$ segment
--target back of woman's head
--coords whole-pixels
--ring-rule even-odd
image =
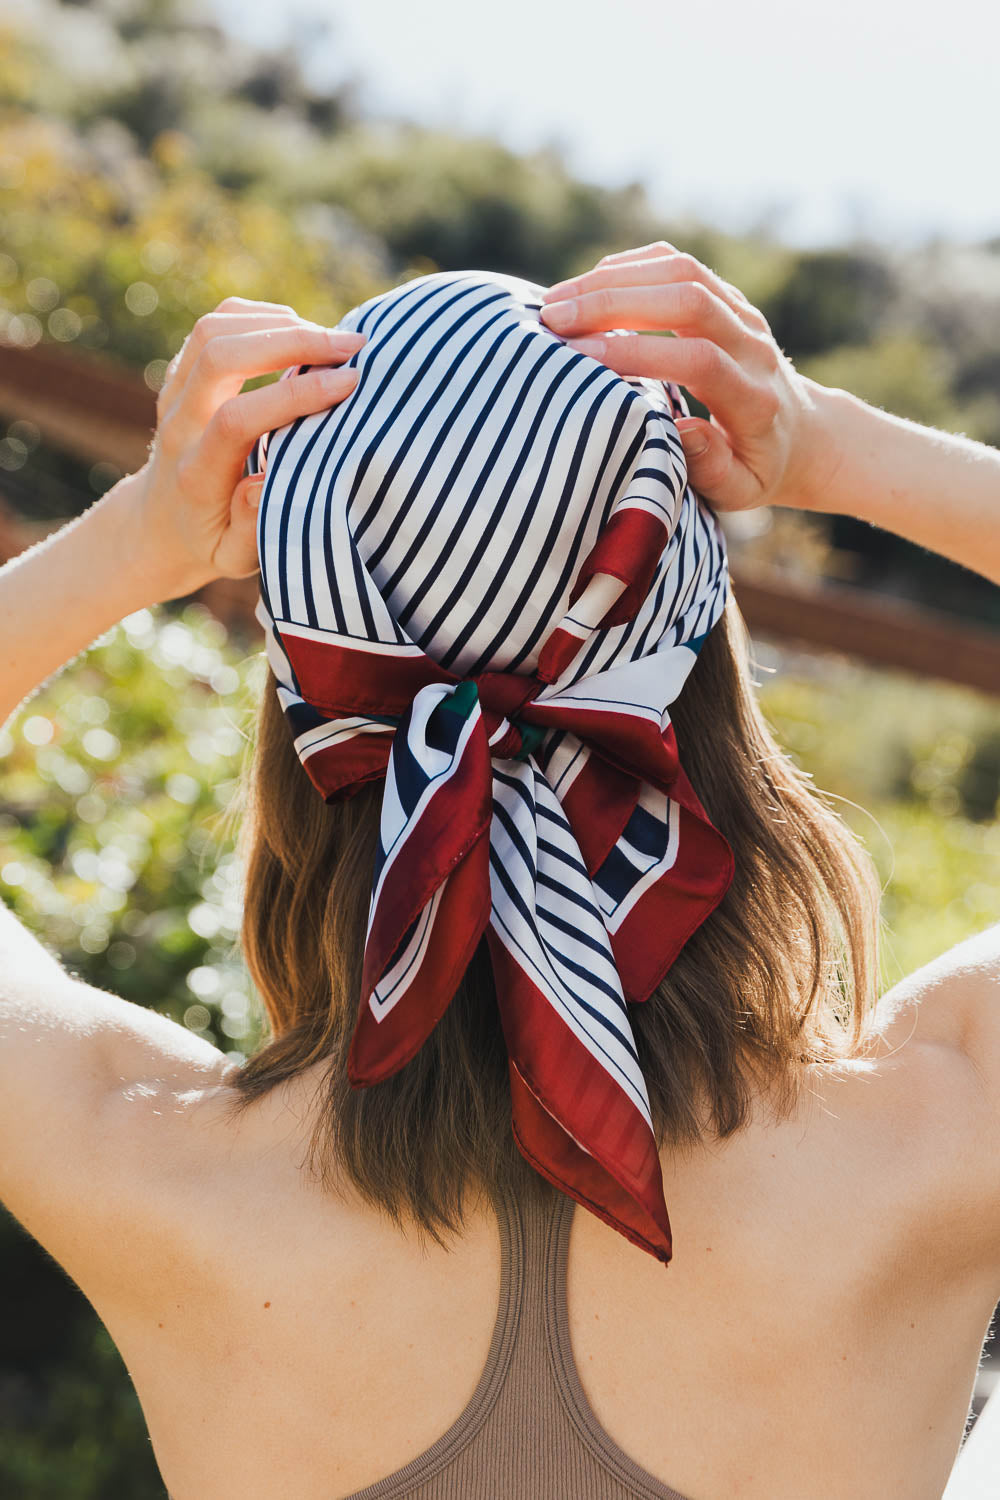
[[[271,1038],[237,1075],[237,1109],[311,1067],[322,1077],[312,1159],[331,1188],[346,1182],[397,1219],[411,1215],[433,1234],[460,1224],[466,1188],[521,1194],[548,1191],[511,1132],[512,1088],[529,1069],[511,1064],[510,998],[497,994],[496,963],[510,984],[495,911],[488,932],[471,927],[458,978],[403,1061],[359,1088],[359,1001],[374,1005],[390,961],[372,969],[374,894],[386,905],[386,873],[436,779],[426,775],[388,836],[385,797],[407,802],[400,746],[414,739],[414,720],[369,671],[381,651],[388,678],[431,702],[421,754],[441,749],[441,714],[474,679],[495,777],[516,791],[526,762],[546,798],[556,786],[606,918],[610,874],[663,831],[665,842],[628,890],[634,904],[660,874],[664,896],[641,925],[624,926],[630,947],[642,950],[648,998],[632,1004],[630,957],[611,918],[612,949],[657,1145],[688,1143],[707,1131],[724,1137],[748,1123],[755,1098],[781,1114],[792,1107],[808,1066],[856,1051],[874,993],[879,886],[871,863],[852,833],[774,741],[754,698],[746,630],[726,586],[724,546],[714,518],[687,486],[673,417],[686,411],[678,388],[622,379],[565,346],[538,321],[538,289],[510,278],[472,274],[424,278],[367,303],[343,321],[369,333],[357,392],[340,408],[271,433],[255,457],[268,468],[261,513],[262,605],[270,664],[257,727],[243,840],[247,860],[243,950],[268,1014]],[[566,762],[586,753],[587,718],[557,715],[601,691],[605,719],[633,712],[637,667],[674,680],[655,709],[680,762],[672,788],[684,807],[642,782],[626,748],[597,725],[598,800],[638,798],[646,821],[600,860],[587,848],[589,816],[566,795]],[[391,940],[393,973],[422,961],[430,939],[410,911]],[[653,933],[665,900],[682,909],[674,939]],[[504,877],[493,830],[494,904]],[[541,942],[565,920],[554,914],[537,924]],[[533,811],[546,819],[561,807],[540,797]],[[453,858],[471,866],[472,835]],[[563,917],[580,891],[560,891]],[[375,658],[336,650],[360,642]],[[530,880],[553,883],[531,859]],[[495,799],[493,825],[509,815]]]

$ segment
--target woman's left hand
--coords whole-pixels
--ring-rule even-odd
[[[332,330],[303,320],[290,307],[233,296],[199,319],[171,364],[157,399],[157,428],[146,464],[134,477],[134,551],[155,582],[155,592],[165,599],[185,595],[217,577],[244,577],[257,570],[256,511],[261,485],[261,476],[242,476],[247,456],[261,434],[338,403],[352,391],[359,375],[355,368],[335,368],[364,345],[365,335]],[[335,367],[319,368],[241,393],[245,380],[297,364]]]
[[[593,269],[547,290],[540,316],[569,346],[627,377],[646,377],[683,386],[710,411],[708,421],[696,416],[677,417],[675,424],[684,446],[688,477],[695,490],[717,510],[738,511],[771,504],[806,509],[819,508],[843,459],[838,420],[824,388],[800,374],[778,345],[762,312],[738,289],[695,258],[664,241],[604,258]]]

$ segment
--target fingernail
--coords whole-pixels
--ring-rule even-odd
[[[352,331],[333,329],[327,329],[329,340],[332,346],[339,351],[349,350],[356,351],[362,347],[367,340],[367,334]]]
[[[359,377],[359,371],[354,367],[341,366],[332,368],[324,368],[321,372],[321,377],[327,384],[339,387],[355,383]]]
[[[607,341],[604,337],[580,337],[566,340],[566,344],[577,351],[595,358],[599,358],[605,353]]]
[[[696,430],[689,433],[681,432],[685,453],[689,458],[696,458],[706,452],[709,446],[709,440],[702,434]]]
[[[247,502],[251,508],[257,509],[260,503],[263,487],[262,483],[252,488],[248,488],[247,495]]]
[[[553,284],[544,294],[543,301],[549,303],[568,297],[576,296],[577,290],[577,283],[572,279]]]
[[[557,329],[569,328],[576,321],[577,303],[571,299],[547,304],[542,309],[546,323]]]

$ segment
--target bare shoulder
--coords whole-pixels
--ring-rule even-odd
[[[953,947],[894,986],[879,1002],[869,1056],[882,1067],[898,1067],[904,1093],[911,1099],[910,1114],[926,1135],[925,1148],[939,1175],[943,1210],[952,1214],[973,1254],[980,1252],[1000,1271],[1000,1176],[995,1165],[1000,1157],[1000,927],[999,923]]]
[[[893,1048],[911,1033],[922,1040],[954,1047],[975,1063],[988,1062],[989,1049],[1000,1048],[1000,922],[954,946],[895,985],[879,1001],[876,1030],[885,1045]]]
[[[234,1065],[217,1049],[163,1015],[79,981],[46,954],[29,949],[22,964],[0,980],[0,1196],[5,1206],[91,1297],[121,1279],[123,1239],[141,1220],[141,1204],[148,1185],[154,1143],[165,1138],[165,1115],[224,1085]]]

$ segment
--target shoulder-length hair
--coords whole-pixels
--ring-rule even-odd
[[[671,713],[682,763],[708,814],[733,847],[736,874],[724,899],[690,938],[649,1000],[628,1008],[660,1146],[693,1143],[707,1131],[722,1139],[749,1124],[755,1099],[765,1099],[778,1119],[792,1111],[809,1066],[858,1054],[866,1041],[877,988],[880,886],[872,859],[827,798],[777,744],[755,698],[746,625],[733,597],[705,644]],[[350,1087],[347,1060],[356,1015],[383,783],[368,783],[353,797],[327,805],[309,781],[297,757],[269,672],[246,776],[246,812],[241,837],[246,864],[242,949],[267,1013],[270,1036],[234,1078],[236,1116],[273,1088],[317,1064],[321,1081],[308,1161],[324,1186],[334,1191],[346,1184],[401,1224],[411,1220],[437,1240],[461,1227],[465,1190],[483,1191],[495,1205],[499,1193],[544,1194],[549,1187],[518,1153],[511,1130],[507,1057],[486,943],[483,939],[447,1010],[418,1054],[394,1076],[365,1090]]]

